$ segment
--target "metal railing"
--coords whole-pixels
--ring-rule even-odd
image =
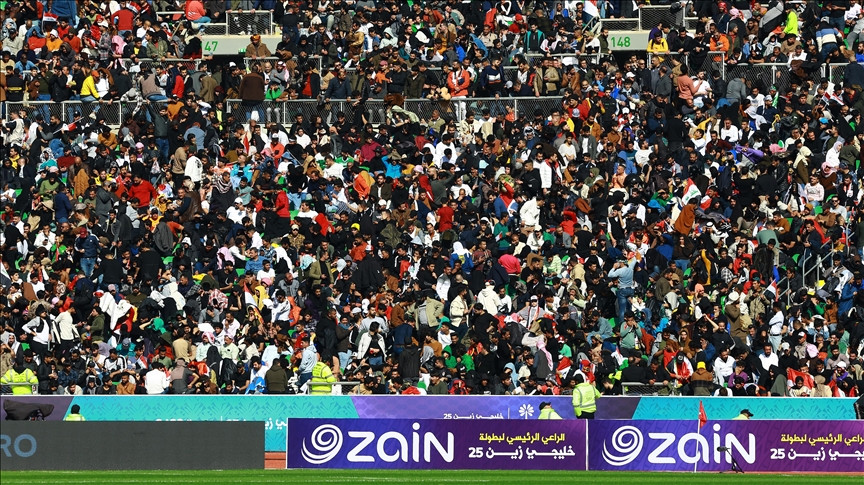
[[[658,59],[658,66],[665,65],[670,71],[675,68],[677,64],[683,64],[687,66],[691,75],[703,71],[710,75],[714,70],[720,71],[721,77],[725,77],[726,69],[726,57],[724,52],[718,51],[710,51],[705,57],[699,65],[694,65],[691,60],[691,54],[670,53],[662,54],[648,54],[648,65],[654,67],[654,59]]]
[[[302,114],[307,121],[321,115],[326,123],[335,120],[338,113],[343,113],[349,121],[357,121],[356,117],[364,115],[368,123],[376,124],[385,123],[392,114],[387,103],[382,99],[370,99],[361,104],[345,100],[333,100],[329,103],[321,103],[313,98],[302,100],[292,100],[264,101],[256,104],[246,103],[240,100],[226,100],[226,110],[242,121],[248,121],[256,111],[261,122],[289,124],[293,122],[298,114]],[[438,111],[443,118],[458,119],[468,110],[472,110],[479,115],[486,107],[494,114],[507,112],[509,107],[515,112],[524,111],[529,118],[538,112],[545,117],[550,115],[553,108],[562,108],[562,99],[559,95],[554,97],[494,98],[471,98],[447,100],[415,99],[406,99],[402,108],[417,115],[420,120],[429,120],[434,111]]]
[[[672,12],[669,5],[659,6],[651,6],[645,5],[639,7],[634,13],[636,17],[609,19],[599,19],[600,28],[619,31],[624,30],[650,30],[657,26],[661,21],[673,26],[685,24],[685,10],[681,9],[676,12]]]
[[[316,99],[286,100],[266,100],[260,103],[246,103],[238,99],[226,100],[226,113],[232,113],[242,121],[249,121],[253,112],[257,112],[260,122],[291,124],[299,113],[306,119],[313,119],[321,114],[327,122],[335,120],[337,113],[344,113],[349,120],[355,120],[355,116],[365,116],[368,123],[377,124],[386,122],[391,114],[388,104],[382,99],[369,99],[363,104],[345,100],[332,100],[328,103],[320,102]],[[415,114],[422,120],[429,119],[436,110],[445,118],[458,119],[469,109],[479,114],[487,107],[493,114],[523,111],[531,118],[536,112],[548,117],[553,109],[562,107],[562,98],[558,96],[536,97],[469,98],[448,100],[418,99],[406,99],[402,108]],[[121,126],[140,105],[136,102],[93,102],[67,101],[59,103],[48,101],[26,101],[22,102],[7,102],[7,122],[9,113],[23,110],[29,117],[38,113],[46,119],[55,114],[63,123],[73,122],[79,113],[86,120],[99,113],[109,125]]]
[[[641,396],[643,395],[658,396],[680,395],[680,391],[671,385],[641,383],[639,382],[622,382],[622,394],[630,396]]]
[[[160,66],[166,69],[176,66],[185,66],[192,71],[197,71],[201,63],[206,61],[199,59],[185,59],[179,58],[162,61],[156,59],[144,58],[139,58],[137,63],[133,63],[131,59],[122,59],[118,61],[128,70],[131,68],[136,68],[141,72],[147,72],[158,66]]]
[[[306,394],[311,394],[311,386],[320,387],[331,386],[330,394],[335,395],[344,395],[348,394],[357,386],[363,384],[359,381],[347,381],[325,382],[315,382],[307,381],[307,390]]]
[[[268,10],[258,10],[256,11],[235,11],[225,12],[224,22],[216,22],[204,24],[197,24],[204,26],[204,32],[208,35],[238,35],[271,34],[277,33],[279,26],[273,23],[272,11]],[[185,14],[183,11],[162,11],[156,13],[159,18],[168,18],[172,20],[181,20]]]
[[[122,125],[124,119],[129,117],[137,106],[138,102],[121,102],[117,101],[109,103],[96,101],[92,102],[70,101],[61,102],[45,101],[32,101],[14,102],[6,101],[6,118],[7,122],[10,113],[24,111],[29,118],[36,114],[41,114],[46,121],[50,116],[55,115],[65,124],[73,122],[79,114],[83,119],[88,120],[97,114],[103,116],[107,124],[117,126]]]

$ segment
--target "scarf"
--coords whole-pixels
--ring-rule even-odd
[[[226,183],[221,176],[216,176],[218,177],[214,177],[213,185],[217,192],[221,194],[226,194],[232,189],[232,185],[230,179]]]
[[[550,352],[546,348],[546,342],[544,338],[542,338],[537,340],[537,348],[543,352],[546,357],[548,362],[549,368],[553,370],[555,369],[552,357]]]

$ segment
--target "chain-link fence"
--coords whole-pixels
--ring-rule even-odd
[[[643,6],[639,7],[639,24],[641,30],[650,30],[656,27],[662,22],[671,26],[678,26],[684,24],[684,9],[679,9],[674,12],[668,6]]]
[[[581,59],[587,60],[589,64],[599,64],[601,56],[600,52],[593,54],[580,54],[572,53],[550,54],[520,54],[524,57],[533,65],[541,63],[544,58],[551,58],[560,61],[562,65],[578,65]]]
[[[667,67],[670,71],[679,65],[688,63],[688,58],[687,54],[673,53],[658,54],[650,53],[648,55],[648,65],[654,68],[663,66]]]
[[[253,66],[256,64],[260,65],[263,70],[268,62],[271,67],[275,67],[276,63],[281,59],[277,57],[267,57],[265,58],[254,58],[256,59],[248,58],[244,58],[245,67],[246,71],[251,71]]]
[[[93,118],[97,113],[104,118],[108,125],[121,125],[124,118],[124,113],[128,116],[138,103],[124,103],[118,102],[110,103],[90,102],[70,101],[58,103],[50,101],[36,101],[10,102],[6,101],[6,115],[8,120],[9,113],[24,111],[29,119],[40,113],[46,121],[53,115],[58,117],[64,123],[69,123],[75,120],[78,115],[88,120]]]
[[[654,61],[657,60],[657,66],[666,66],[670,71],[678,65],[683,64],[687,66],[691,76],[701,71],[705,72],[709,75],[716,70],[724,77],[726,67],[725,60],[725,52],[709,52],[705,57],[695,57],[691,54],[670,53],[664,54],[648,54],[648,65],[654,67]]]
[[[785,93],[794,79],[788,65],[784,64],[754,64],[750,65],[743,65],[727,66],[725,78],[727,81],[737,78],[743,78],[750,88],[758,88],[761,92],[765,93],[772,87],[776,88],[780,93]]]
[[[227,34],[234,35],[272,34],[274,31],[274,26],[272,22],[272,11],[263,11],[247,12],[226,12]],[[208,25],[205,32],[210,33],[210,29]]]
[[[830,64],[823,67],[824,71],[823,76],[831,82],[834,83],[839,83],[845,79],[845,74],[846,68],[849,64]]]
[[[206,61],[199,59],[174,59],[162,61],[147,58],[143,58],[134,62],[130,59],[124,59],[120,60],[124,67],[131,72],[135,71],[144,72],[151,72],[155,67],[160,66],[165,69],[169,69],[173,67],[185,66],[190,71],[198,71],[201,63]]]
[[[359,121],[358,117],[365,116],[367,123],[378,124],[385,122],[388,112],[388,105],[381,99],[369,99],[364,104],[341,100],[332,100],[329,104],[315,100],[292,100],[264,101],[260,103],[246,103],[240,100],[227,100],[226,105],[227,111],[237,119],[244,122],[256,116],[260,122],[289,124],[294,122],[298,114],[308,121],[320,115],[326,123],[334,121],[339,113],[343,113],[349,121]],[[445,100],[421,99],[409,99],[404,101],[403,108],[415,114],[422,120],[430,119],[434,111],[438,111],[443,118],[459,119],[461,114],[469,110],[479,114],[485,109],[489,109],[493,114],[506,114],[511,110],[515,112],[522,112],[530,118],[537,114],[548,117],[553,110],[562,108],[562,98],[557,96],[537,98],[472,98]]]
[[[639,30],[640,22],[638,18],[617,18],[613,19],[600,19],[599,24],[601,29],[606,29],[610,31],[634,31]]]

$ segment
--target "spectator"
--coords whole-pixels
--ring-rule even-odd
[[[4,376],[18,357],[37,376],[40,392],[100,394],[171,390],[198,394],[297,391],[312,378],[363,381],[357,393],[509,393],[574,392],[576,376],[606,394],[620,393],[622,378],[670,384],[669,393],[704,394],[725,383],[727,395],[858,395],[862,307],[862,197],[860,93],[864,73],[854,61],[864,54],[853,8],[829,1],[825,21],[786,2],[760,11],[742,3],[719,13],[698,4],[684,6],[695,25],[652,24],[649,51],[631,58],[584,55],[611,47],[603,25],[597,40],[581,33],[590,21],[639,15],[631,8],[587,12],[584,7],[523,14],[507,2],[491,13],[419,4],[412,15],[424,23],[382,20],[365,3],[323,2],[315,12],[294,4],[265,13],[285,35],[270,43],[271,25],[240,25],[251,42],[241,56],[203,58],[212,34],[199,26],[228,17],[229,35],[237,35],[236,10],[226,14],[222,2],[185,1],[183,20],[157,14],[148,2],[87,5],[81,18],[68,1],[49,5],[59,21],[20,14],[27,4],[11,2],[0,57],[0,98],[6,108],[0,154],[0,236],[2,331],[15,335],[0,358]],[[283,380],[272,359],[292,355]],[[65,366],[76,349],[83,364]],[[308,17],[318,26],[298,28]]]

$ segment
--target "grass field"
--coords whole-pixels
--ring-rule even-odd
[[[303,481],[310,485],[321,483],[338,483],[342,484],[359,483],[436,483],[440,484],[463,483],[523,484],[534,483],[571,485],[575,482],[594,484],[618,484],[630,482],[640,485],[668,485],[670,480],[683,479],[688,485],[709,484],[781,484],[785,485],[818,483],[845,484],[862,484],[862,476],[801,474],[752,474],[738,475],[709,473],[688,474],[604,472],[480,471],[456,471],[422,470],[413,471],[353,470],[261,470],[257,471],[143,471],[59,472],[0,472],[0,482],[4,485],[21,484],[87,484],[102,483],[106,485],[159,483],[170,484],[279,484]]]

